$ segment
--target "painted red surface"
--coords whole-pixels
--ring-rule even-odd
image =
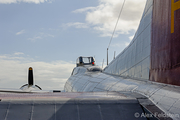
[[[154,0],[153,7],[152,29],[151,46],[151,55],[150,76],[150,80],[153,81],[169,84],[176,85],[180,86],[180,9],[174,11],[174,31],[172,34],[171,31],[172,27],[171,22],[172,24],[171,13],[171,0]],[[180,0],[174,0],[175,3],[179,1]]]

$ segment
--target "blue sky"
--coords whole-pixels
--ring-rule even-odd
[[[63,89],[64,83],[70,75],[72,70],[75,65],[76,58],[80,56],[95,56],[96,64],[101,66],[103,59],[106,61],[106,50],[118,16],[123,0],[93,0],[89,1],[79,0],[30,0],[0,0],[0,53],[0,64],[1,68],[0,83],[1,81],[0,88],[18,88],[27,82],[27,70],[31,65],[34,69],[35,79],[35,83],[45,89]],[[117,29],[109,50],[109,61],[112,61],[113,56],[115,50],[117,56],[130,42],[138,26],[145,4],[146,0],[126,0],[122,15],[118,24]]]

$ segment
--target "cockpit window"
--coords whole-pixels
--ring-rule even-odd
[[[83,63],[91,63],[91,58],[89,57],[83,57],[82,60],[83,58]]]
[[[92,57],[82,57],[82,56],[78,58],[76,62],[77,63],[77,67],[80,66],[86,65],[90,65],[94,66],[95,64],[95,59]]]

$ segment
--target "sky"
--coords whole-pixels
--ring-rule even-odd
[[[90,0],[92,1],[84,0],[12,0],[0,0],[0,78],[0,88],[14,88],[19,89],[22,85],[27,84],[28,68],[33,66],[35,84],[39,85],[44,90],[63,90],[65,83],[70,76],[73,69],[76,65],[76,59],[80,56],[91,56],[95,57],[97,65],[101,66],[104,58],[104,68],[106,63],[106,51],[116,23],[118,18],[118,16],[124,0]],[[113,38],[109,48],[109,61],[113,60],[114,50],[117,55],[126,48],[131,41],[137,29],[145,6],[146,0],[126,0],[124,7]]]

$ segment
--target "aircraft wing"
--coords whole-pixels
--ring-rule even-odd
[[[147,97],[150,101],[154,103],[158,108],[162,110],[165,114],[155,114],[156,116],[160,116],[160,119],[165,119],[169,116],[176,120],[180,120],[180,33],[179,35],[180,27],[180,0],[147,0],[143,15],[138,28],[134,37],[128,46],[114,59],[104,68],[103,72],[96,73],[88,70],[84,72],[83,68],[79,67],[75,73],[73,72],[71,76],[66,83],[65,87],[65,91],[70,92],[88,92],[111,91],[122,92],[127,91],[132,94],[137,93]]]
[[[126,120],[147,120],[146,114],[153,115],[146,108],[141,105],[141,101],[147,98],[139,94],[133,94],[133,96],[129,95],[132,93],[126,92],[121,93],[119,92],[84,92],[68,93],[70,92],[62,93],[24,93],[0,92],[0,119],[3,120],[93,120],[112,120],[110,119],[119,120],[121,119]],[[151,102],[150,104],[151,108],[157,108]],[[152,119],[158,119],[153,116],[151,116]]]
[[[23,92],[19,92],[18,90],[0,90],[0,119],[5,120],[12,120],[16,119],[29,120],[34,120],[38,119],[47,120],[57,120],[61,119],[66,120],[104,120],[121,119],[123,120],[148,119],[152,120],[157,119],[168,119],[180,120],[180,63],[180,37],[179,33],[180,29],[180,13],[180,1],[176,0],[147,0],[146,6],[138,29],[133,39],[127,48],[121,53],[101,72],[100,69],[86,68],[82,66],[87,65],[91,65],[95,67],[94,59],[91,59],[92,57],[87,58],[91,64],[88,64],[83,61],[82,57],[79,58],[77,66],[68,80],[65,85],[65,92],[43,92],[39,86],[33,84],[33,79],[32,68],[29,68],[28,84],[23,85],[21,88]],[[32,92],[38,90],[40,92]]]

